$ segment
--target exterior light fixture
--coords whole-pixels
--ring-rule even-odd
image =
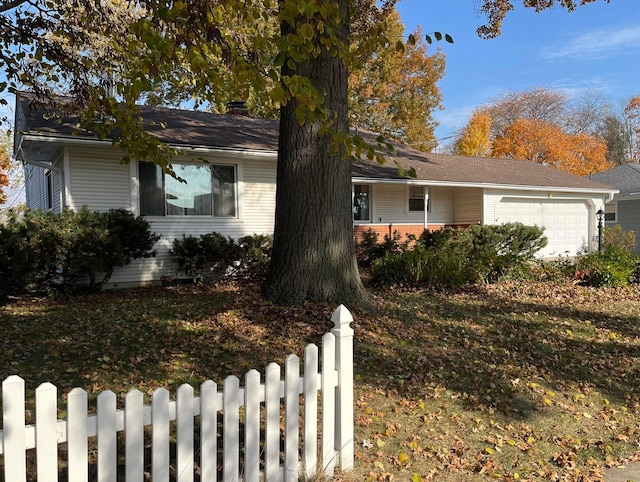
[[[596,213],[596,217],[598,221],[598,251],[601,252],[603,243],[603,221],[605,217],[605,212],[601,207]]]

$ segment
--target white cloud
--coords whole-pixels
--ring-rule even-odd
[[[551,89],[561,91],[570,99],[578,97],[586,92],[592,91],[601,93],[606,96],[612,96],[615,90],[610,80],[597,76],[593,77],[580,79],[564,78],[557,79],[548,86]]]
[[[634,50],[640,49],[640,25],[623,28],[610,27],[579,34],[561,44],[552,45],[541,50],[540,54],[542,58],[550,60],[564,58],[585,59],[609,57],[616,55],[627,53]]]

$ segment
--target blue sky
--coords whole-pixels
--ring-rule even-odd
[[[444,110],[434,113],[434,118],[441,124],[436,131],[437,138],[449,137],[465,125],[473,109],[483,104],[507,90],[519,91],[538,86],[564,91],[568,96],[574,96],[585,90],[600,91],[615,107],[640,91],[640,0],[613,0],[608,4],[601,0],[581,7],[570,13],[560,8],[554,8],[540,13],[520,7],[509,13],[503,25],[502,35],[496,39],[484,40],[477,36],[476,29],[485,22],[485,17],[478,13],[475,0],[401,0],[397,7],[409,34],[420,24],[424,33],[439,31],[453,36],[454,44],[440,43],[447,57],[445,78],[439,83],[442,91]]]
[[[435,134],[440,138],[451,136],[466,123],[473,109],[485,103],[506,90],[518,91],[539,86],[562,90],[569,95],[575,95],[584,90],[600,91],[615,105],[640,92],[640,0],[612,0],[608,4],[602,0],[583,6],[570,13],[558,7],[538,13],[520,6],[508,14],[501,37],[485,41],[476,35],[476,30],[486,19],[476,11],[479,0],[399,0],[398,7],[408,35],[420,24],[424,33],[439,31],[453,36],[454,44],[441,43],[437,45],[448,55],[445,77],[439,84],[442,90],[444,110],[435,112],[434,117],[440,124]],[[4,93],[10,108],[0,108],[0,115],[8,115],[12,122],[14,97]]]

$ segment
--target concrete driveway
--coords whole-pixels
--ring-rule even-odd
[[[640,462],[634,462],[622,468],[610,468],[605,470],[604,482],[640,482]]]

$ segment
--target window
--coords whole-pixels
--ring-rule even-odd
[[[604,208],[605,208],[605,215],[604,220],[607,222],[616,222],[616,206],[615,202],[610,204],[606,204]]]
[[[173,215],[206,215],[220,217],[236,217],[236,175],[234,166],[178,164],[173,165],[177,178],[164,174],[159,166],[146,162],[139,162],[140,199],[140,215],[156,216]]]
[[[417,211],[424,212],[425,208],[425,188],[422,186],[409,186],[409,211]]]
[[[353,188],[353,219],[356,221],[366,221],[370,220],[370,185],[360,185],[356,184]]]

